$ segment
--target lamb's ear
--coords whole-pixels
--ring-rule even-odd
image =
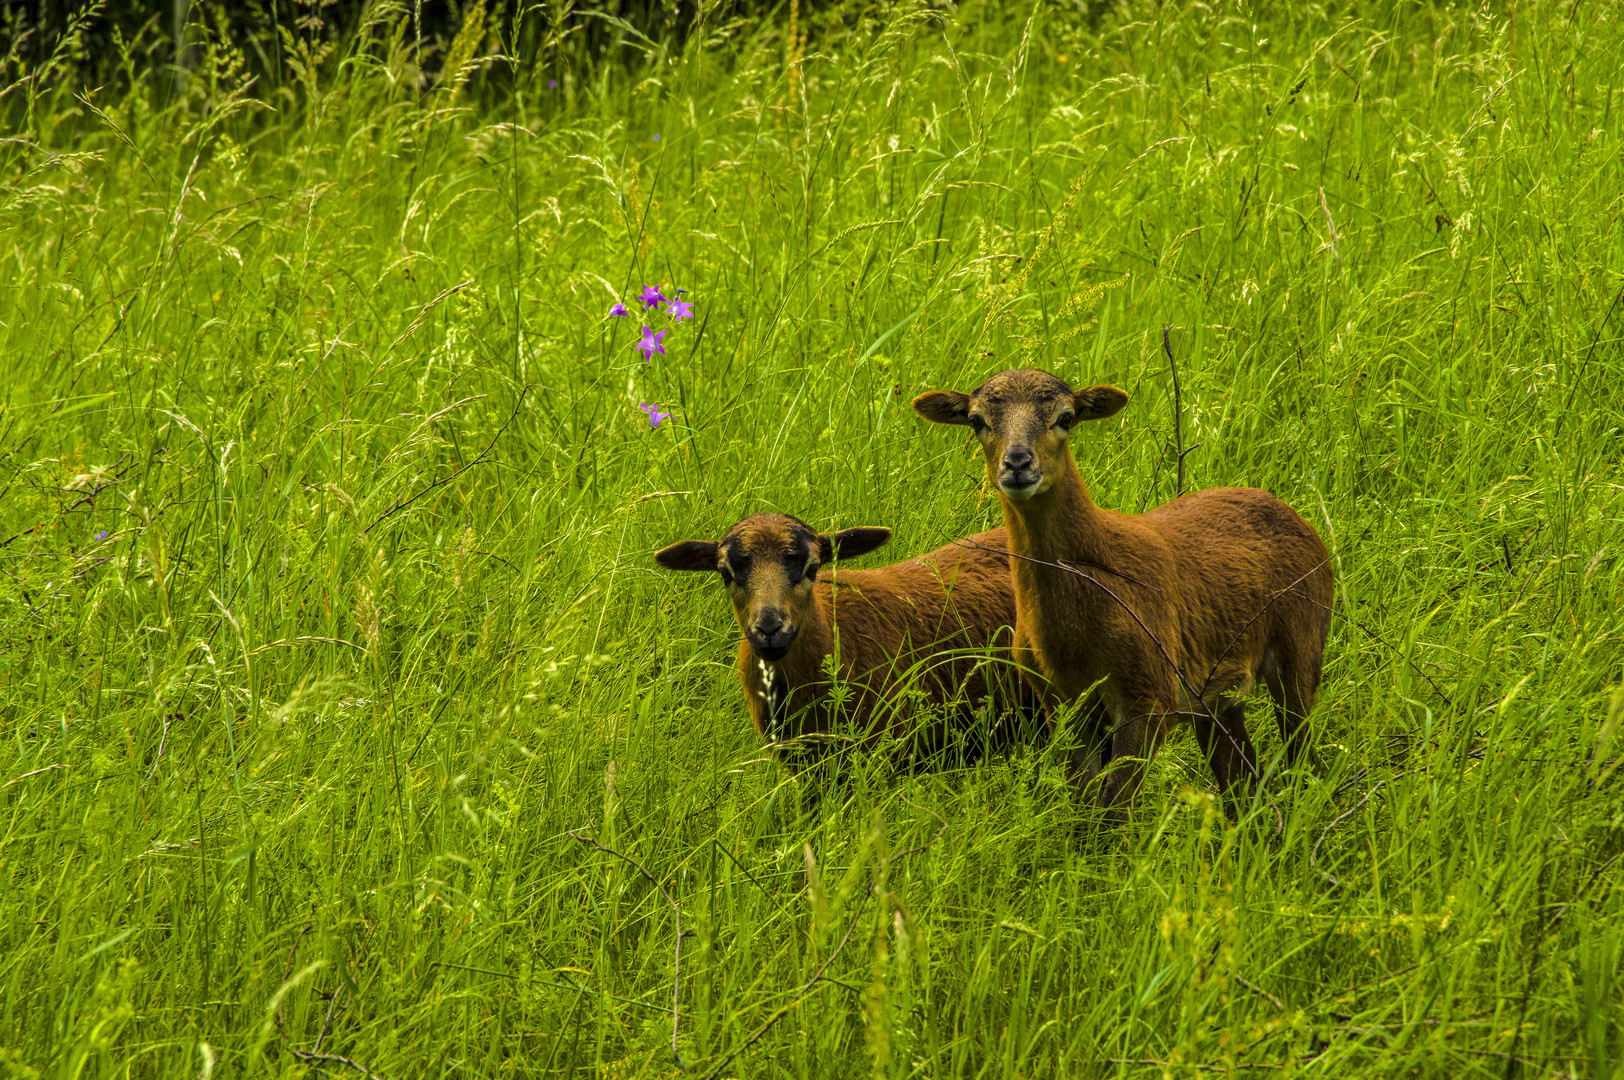
[[[832,535],[819,535],[820,562],[829,562],[839,558],[856,558],[874,551],[888,542],[892,535],[892,530],[882,527],[857,527],[836,532]]]
[[[688,540],[671,545],[657,552],[655,558],[657,562],[668,569],[687,571],[715,571],[718,567],[718,547],[717,543]]]
[[[1095,420],[1107,418],[1113,415],[1125,406],[1129,399],[1127,393],[1120,389],[1109,385],[1097,385],[1073,392],[1077,420]]]
[[[913,410],[923,418],[934,423],[957,425],[968,425],[969,395],[954,391],[930,391],[916,397],[912,403]]]

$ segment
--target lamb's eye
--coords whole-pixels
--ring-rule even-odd
[[[817,562],[813,561],[808,563],[804,572],[804,580],[808,582],[815,581],[816,575],[820,565]]]
[[[719,573],[725,586],[731,586],[734,581],[734,576],[731,570],[727,566],[719,567]]]
[[[988,425],[982,417],[978,415],[970,415],[968,419],[973,431],[979,436],[985,433],[989,429]]]
[[[1070,426],[1074,423],[1075,415],[1071,412],[1064,412],[1055,421],[1056,426],[1064,430],[1069,430]]]

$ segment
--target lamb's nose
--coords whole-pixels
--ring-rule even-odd
[[[795,630],[780,614],[768,612],[762,614],[755,623],[754,631],[761,644],[771,648],[786,648],[795,637]]]
[[[1018,445],[1008,449],[1004,455],[1002,464],[1004,468],[1015,471],[1023,471],[1031,467],[1035,457],[1029,447]]]

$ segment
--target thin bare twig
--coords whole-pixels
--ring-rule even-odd
[[[1131,1059],[1117,1058],[1103,1059],[1109,1064],[1136,1065],[1152,1065],[1166,1068],[1173,1067],[1174,1063],[1166,1060],[1146,1058]],[[1179,1066],[1200,1071],[1218,1073],[1228,1073],[1231,1067],[1185,1062]],[[1267,1069],[1272,1071],[1278,1069],[1277,1065],[1245,1064],[1237,1064],[1232,1067],[1237,1070],[1254,1070]]]
[[[1286,1011],[1284,1004],[1280,999],[1247,980],[1236,976],[1235,981],[1244,987],[1265,998],[1280,1012]]]
[[[730,860],[761,893],[768,901],[775,904],[779,911],[783,911],[783,905],[776,902],[768,891],[755,876],[730,852],[725,848],[713,837],[711,841],[714,848]]]
[[[1345,613],[1319,603],[1311,598],[1306,598],[1311,603],[1344,620],[1362,631],[1374,640],[1396,653],[1398,652],[1397,648],[1380,635],[1363,624]],[[1452,700],[1425,671],[1412,659],[1406,657],[1405,661],[1415,672],[1428,682],[1448,707],[1453,708],[1454,704]]]
[[[1229,654],[1247,630],[1259,618],[1281,597],[1293,593],[1297,585],[1301,584],[1306,578],[1328,564],[1328,558],[1316,564],[1283,589],[1273,594],[1255,614],[1237,631],[1223,651],[1214,662],[1200,689],[1203,694],[1222,662]]]
[[[856,909],[846,932],[837,947],[789,1002],[780,1007],[757,1028],[746,1041],[733,1051],[705,1076],[704,1080],[716,1080],[734,1060],[758,1042],[780,1020],[797,1006],[819,982],[826,981],[842,986],[847,985],[833,980],[825,979],[825,973],[848,945],[860,921],[869,898],[874,893],[874,884],[870,882]],[[936,835],[924,844],[899,852],[887,861],[893,863],[907,856],[925,851],[936,843],[946,831],[947,822],[941,815],[904,798],[903,801],[936,817],[941,826]]]
[[[1340,882],[1338,878],[1319,869],[1317,865],[1317,856],[1323,843],[1330,832],[1368,803],[1372,797],[1384,787],[1410,774],[1411,770],[1407,770],[1375,783],[1355,805],[1332,820],[1322,831],[1310,853],[1309,866],[1334,886],[1339,886]],[[1414,771],[1424,774],[1430,770],[1430,765]]]
[[[1163,591],[1158,587],[1110,567],[1087,560],[1078,559],[1071,562],[1063,562],[1055,564],[1064,569],[1073,570],[1078,566],[1085,566],[1093,569],[1102,570],[1115,577],[1120,578],[1138,587],[1148,589],[1159,594]]]
[[[128,451],[100,475],[111,475],[112,479],[94,484],[90,491],[71,504],[62,509],[62,513],[72,513],[82,506],[90,503],[94,509],[94,501],[101,492],[123,481],[124,475],[133,466],[132,455]],[[79,489],[63,489],[63,493],[69,490]]]
[[[1174,427],[1177,483],[1175,497],[1182,495],[1184,488],[1184,459],[1190,453],[1199,448],[1200,443],[1193,445],[1187,450],[1183,448],[1182,439],[1181,410],[1181,392],[1176,362],[1171,348],[1169,326],[1163,324],[1163,343],[1164,351],[1168,359],[1172,376],[1174,396]]]
[[[0,542],[0,548],[6,547],[15,540],[32,533],[43,527],[43,523],[41,523],[21,531],[11,536]]]
[[[328,1032],[328,1027],[333,1017],[333,1008],[343,987],[331,999],[326,1020],[315,1044],[315,1049],[307,1051],[294,1047],[286,1029],[282,1005],[279,1003],[273,1016],[280,1035],[290,1053],[300,1060],[313,1063],[342,1064],[359,1072],[369,1080],[386,1080],[365,1065],[346,1055],[320,1051],[320,1047]],[[289,951],[283,979],[285,984],[298,949],[314,925],[307,923]]]
[[[1547,858],[1549,839],[1548,835],[1542,849],[1540,868],[1538,878],[1538,904],[1536,908],[1538,927],[1521,997],[1515,1033],[1507,1057],[1505,1080],[1512,1080],[1522,1063],[1517,1057],[1535,978],[1547,929],[1546,883]]]
[[[374,1072],[363,1064],[347,1056],[339,1054],[300,1050],[290,1045],[288,1049],[297,1058],[305,1062],[342,1064],[358,1071],[369,1080],[385,1080],[382,1076]]]
[[[567,835],[576,840],[601,852],[615,856],[630,865],[652,884],[673,910],[675,919],[675,941],[673,962],[672,1023],[671,1052],[680,1071],[688,1072],[678,1048],[678,1036],[680,1021],[681,951],[683,933],[680,907],[658,879],[636,860],[621,852],[605,845],[596,839],[568,829]]]
[[[341,983],[338,990],[334,992],[329,1002],[329,1006],[322,1027],[312,1048],[312,1052],[320,1052],[324,1041],[330,1030],[340,998],[347,987]]]
[[[940,825],[936,835],[923,844],[906,849],[891,856],[890,862],[896,862],[907,856],[923,852],[937,842],[945,832],[948,826],[947,820],[935,811],[917,804],[903,796],[901,801],[936,818]]]
[[[793,998],[778,1009],[761,1024],[740,1046],[730,1053],[710,1072],[705,1076],[704,1080],[716,1080],[736,1058],[761,1040],[774,1025],[797,1006],[805,997],[823,978],[824,974],[848,944],[861,918],[867,902],[873,891],[872,883],[862,896],[846,933],[837,947],[804,985],[798,990]]]
[[[1615,854],[1594,870],[1575,894],[1577,896],[1587,892],[1592,885],[1599,879],[1602,874],[1623,856],[1624,852],[1620,852]]]
[[[512,413],[482,450],[478,456],[441,479],[431,483],[414,494],[397,502],[381,514],[369,525],[362,532],[367,533],[392,515],[402,510],[437,488],[449,483],[464,472],[488,460],[486,456],[516,417],[525,395],[534,384],[526,384],[521,390]]]
[[[1558,415],[1556,431],[1559,436],[1562,431],[1562,426],[1572,411],[1577,391],[1584,378],[1601,333],[1604,331],[1614,312],[1624,298],[1624,290],[1620,290],[1615,296],[1603,318],[1593,331],[1592,339],[1588,346],[1583,360],[1579,363],[1576,377],[1572,379],[1569,396],[1562,410]]]

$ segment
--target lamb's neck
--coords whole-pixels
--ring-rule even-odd
[[[1104,562],[1106,543],[1099,512],[1090,499],[1086,486],[1074,463],[1068,455],[1063,473],[1050,490],[1032,500],[1016,501],[1000,494],[1012,549],[1018,569],[1023,559],[1036,561],[1023,564],[1028,568],[1043,569],[1042,563]],[[1055,574],[1064,572],[1047,567]]]

